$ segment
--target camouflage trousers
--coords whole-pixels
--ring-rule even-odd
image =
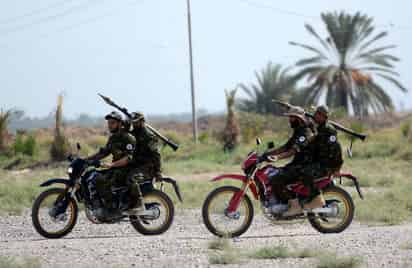
[[[96,176],[95,181],[96,188],[97,192],[102,199],[105,207],[108,208],[113,208],[113,200],[112,187],[125,187],[128,183],[128,175],[130,172],[130,168],[126,167],[127,168],[119,168],[111,169],[101,172]]]
[[[283,201],[287,201],[288,199],[295,198],[292,196],[284,189],[286,185],[294,183],[298,181],[301,175],[301,171],[302,167],[301,165],[296,165],[290,164],[280,168],[275,172],[268,175],[272,185],[272,189],[274,193],[277,198]]]
[[[331,172],[332,171],[328,168],[323,167],[320,163],[313,162],[302,167],[301,171],[301,175],[304,185],[309,188],[310,193],[307,199],[311,200],[315,197],[320,194],[320,193],[319,189],[315,186],[314,180],[315,180],[322,177],[328,176]]]
[[[320,190],[315,187],[314,180],[328,175],[332,172],[329,168],[325,168],[318,163],[310,163],[306,164],[288,165],[279,169],[278,172],[270,176],[270,177],[275,194],[279,196],[284,197],[282,199],[294,198],[291,196],[286,196],[284,190],[285,186],[289,184],[295,183],[302,180],[305,186],[309,188],[310,193],[308,197],[309,200],[320,194]]]

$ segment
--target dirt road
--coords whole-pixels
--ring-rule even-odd
[[[145,237],[135,232],[133,228],[127,223],[108,225],[91,225],[82,215],[74,231],[64,239],[54,240],[46,240],[39,236],[33,229],[29,215],[12,217],[0,217],[0,256],[30,256],[39,257],[45,267],[203,267],[210,267],[208,257],[212,251],[208,249],[208,243],[214,239],[202,224],[199,210],[180,210],[177,214],[172,228],[164,235],[153,237]],[[233,246],[244,251],[264,246],[282,246],[291,247],[325,249],[329,252],[335,252],[340,255],[361,256],[365,262],[365,267],[412,267],[412,250],[403,249],[402,246],[412,241],[412,224],[384,227],[368,227],[355,223],[342,234],[322,235],[318,233],[305,223],[289,225],[273,225],[260,216],[257,216],[250,230],[239,239],[233,242]],[[314,258],[302,259],[294,259],[290,258],[281,260],[263,260],[247,259],[239,266],[248,267],[315,267],[318,260]],[[236,267],[240,265],[230,265],[226,267]]]

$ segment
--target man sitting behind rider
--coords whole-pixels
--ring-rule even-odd
[[[158,139],[148,131],[145,125],[145,119],[143,114],[139,112],[133,112],[128,125],[132,124],[133,128],[129,133],[136,139],[136,147],[134,151],[133,160],[131,164],[131,170],[128,177],[129,186],[131,201],[130,205],[134,207],[141,207],[143,199],[139,183],[146,179],[151,179],[155,178],[158,179],[162,177],[161,172],[161,158],[158,146]]]
[[[126,132],[122,127],[123,122],[122,117],[118,112],[112,112],[105,117],[107,121],[108,128],[111,134],[106,145],[100,149],[98,153],[87,158],[87,160],[100,160],[112,154],[112,162],[102,164],[101,167],[107,168],[107,171],[97,173],[96,177],[92,178],[91,184],[95,184],[95,188],[98,192],[90,192],[94,209],[98,208],[96,213],[105,218],[106,211],[102,206],[99,197],[103,199],[104,203],[104,207],[110,210],[108,216],[117,212],[117,208],[113,206],[112,193],[111,187],[114,185],[119,186],[125,186],[127,175],[130,171],[130,164],[133,158],[133,154],[135,147],[135,138]]]
[[[314,186],[314,180],[320,178],[332,175],[334,173],[340,170],[343,163],[341,146],[338,140],[336,129],[328,123],[328,118],[329,112],[327,106],[322,105],[317,107],[314,116],[314,120],[317,125],[315,138],[312,142],[313,152],[314,157],[313,162],[305,166],[302,170],[304,184],[310,189],[310,193],[307,202],[303,208],[309,210],[324,206],[325,202],[319,190]]]
[[[305,117],[303,108],[296,108],[283,115],[290,117],[289,118],[290,125],[293,130],[293,133],[288,142],[279,148],[267,151],[262,157],[265,160],[275,161],[288,158],[294,156],[293,160],[288,164],[269,175],[270,180],[271,180],[274,192],[277,197],[283,196],[283,190],[286,185],[294,183],[300,179],[302,168],[308,163],[312,162],[312,153],[309,145],[314,135],[308,126],[308,122]],[[286,216],[293,216],[302,213],[302,209],[296,196],[291,197],[293,198],[287,197],[289,205],[289,210],[282,215]]]

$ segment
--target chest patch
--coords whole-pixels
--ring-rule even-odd
[[[334,143],[334,141],[335,143],[337,139],[336,136],[333,135],[329,137],[329,141]]]
[[[126,149],[130,151],[131,150],[133,150],[133,145],[131,144],[127,144],[126,147]]]
[[[305,142],[306,138],[304,136],[300,136],[298,139],[299,142],[301,143]]]

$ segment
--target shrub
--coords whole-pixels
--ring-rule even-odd
[[[34,156],[36,154],[37,150],[37,144],[34,136],[30,135],[25,138],[23,134],[19,133],[18,133],[16,137],[16,139],[13,145],[13,150],[15,154],[22,154],[30,156]]]
[[[406,121],[408,122],[403,122],[400,127],[401,131],[403,137],[408,138],[411,131],[411,121]]]

